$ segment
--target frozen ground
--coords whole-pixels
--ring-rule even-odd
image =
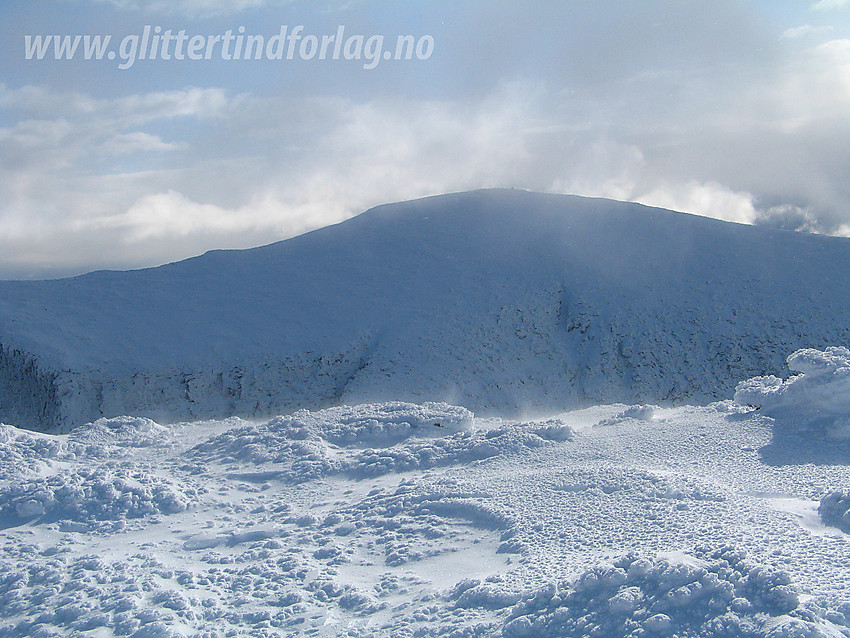
[[[4,426],[0,431],[0,635],[407,636],[850,636],[850,537],[841,529],[850,504],[850,449],[829,427],[798,428],[788,401],[779,415],[745,405],[741,397],[703,407],[604,406],[533,419],[479,419],[463,408],[440,404],[384,403],[297,413],[263,423],[234,419],[163,426],[139,417],[101,420],[64,435],[44,435]],[[776,386],[780,383],[749,381],[738,392]],[[845,353],[809,351],[823,360]],[[810,388],[839,381],[826,376]]]

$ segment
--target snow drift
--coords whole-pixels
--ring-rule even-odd
[[[0,420],[44,431],[62,431],[97,418],[133,414],[164,422],[236,415],[265,418],[299,409],[372,401],[447,401],[483,413],[518,413],[620,401],[628,403],[701,402],[729,396],[737,380],[778,370],[785,352],[849,341],[850,280],[836,274],[850,271],[850,241],[750,227],[623,202],[502,190],[447,195],[378,207],[343,223],[271,245],[245,251],[219,251],[157,268],[126,272],[97,272],[68,280],[0,283]]]

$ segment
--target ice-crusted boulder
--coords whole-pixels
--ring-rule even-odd
[[[821,499],[818,508],[818,512],[824,524],[833,526],[838,528],[846,533],[850,534],[850,490],[835,490]]]
[[[842,346],[835,346],[820,350],[808,348],[796,351],[787,358],[787,366],[794,374],[785,380],[773,375],[756,377],[743,381],[737,386],[734,398],[737,403],[757,407],[763,414],[780,419],[784,423],[802,428],[822,428],[828,436],[838,439],[850,439],[850,349]]]

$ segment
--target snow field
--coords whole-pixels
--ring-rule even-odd
[[[847,463],[777,462],[793,452],[804,457],[829,440],[807,433],[805,449],[775,450],[787,441],[773,437],[776,420],[733,401],[703,407],[603,406],[532,421],[480,419],[456,405],[393,402],[297,413],[254,424],[237,419],[163,426],[142,418],[103,419],[56,437],[2,427],[2,511],[0,539],[0,635],[255,636],[736,636],[850,636],[850,542],[831,517],[847,511]]]

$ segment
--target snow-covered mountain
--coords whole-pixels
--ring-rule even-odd
[[[850,240],[746,226],[624,202],[509,190],[483,190],[380,206],[338,225],[251,250],[217,251],[162,267],[126,272],[99,272],[64,280],[0,283],[0,421],[56,432],[104,416],[131,414],[167,421],[227,416],[268,416],[298,408],[381,400],[446,401],[484,413],[525,413],[578,407],[603,402],[702,402],[731,395],[740,379],[784,370],[784,356],[800,348],[846,343],[850,334]]]

